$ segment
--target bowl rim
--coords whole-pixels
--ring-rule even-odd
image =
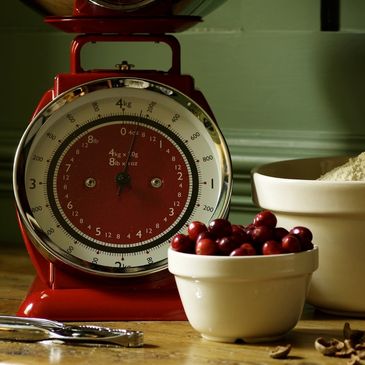
[[[263,279],[271,279],[283,277],[298,276],[313,273],[318,267],[318,246],[314,245],[313,249],[296,253],[291,253],[271,255],[236,256],[200,255],[178,252],[169,247],[168,252],[168,270],[176,276],[181,276],[194,278],[217,279],[224,279],[231,278],[249,281]]]
[[[251,169],[251,176],[255,177],[254,175],[278,181],[295,184],[303,184],[303,183],[311,185],[311,184],[316,185],[335,185],[339,186],[344,185],[364,185],[365,181],[358,180],[356,181],[347,180],[345,181],[340,181],[322,180],[307,178],[301,178],[287,177],[273,174],[266,170],[272,168],[276,166],[285,165],[291,165],[296,163],[300,163],[320,161],[334,161],[338,160],[344,163],[350,158],[357,157],[353,155],[336,155],[334,156],[323,156],[319,157],[299,158],[295,158],[275,161],[263,164],[258,165]]]
[[[321,162],[313,163],[304,162],[305,171],[312,171],[304,174],[300,172],[300,167],[294,165],[299,161],[313,161],[316,160],[323,161],[323,166],[327,167],[323,169],[323,173],[328,172],[327,160],[339,158],[337,157],[322,157],[324,158],[295,159],[279,161],[263,165],[258,166],[251,171],[251,193],[253,204],[260,208],[270,210],[277,214],[291,214],[291,213],[303,215],[309,214],[314,216],[325,215],[329,217],[334,215],[363,217],[365,214],[364,198],[365,186],[365,181],[332,181],[318,180],[315,178],[321,174]],[[286,174],[285,169],[292,172]],[[291,178],[297,174],[298,178]],[[307,175],[307,179],[303,178]],[[293,172],[297,171],[294,175]],[[313,165],[313,171],[311,169]]]

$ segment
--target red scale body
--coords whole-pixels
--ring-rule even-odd
[[[60,74],[55,77],[54,87],[45,93],[34,113],[36,115],[57,96],[72,88],[90,81],[113,77],[127,77],[148,79],[170,86],[189,96],[214,118],[204,97],[194,86],[193,77],[180,73],[180,46],[175,37],[168,35],[147,35],[125,34],[127,29],[135,30],[143,20],[144,27],[156,29],[156,24],[161,24],[161,32],[170,27],[171,18],[166,22],[158,22],[156,18],[151,18],[149,24],[145,17],[132,18],[123,18],[123,24],[107,10],[97,9],[84,1],[75,1],[74,16],[69,18],[48,17],[45,21],[64,30],[73,32],[82,30],[86,32],[90,29],[91,19],[99,19],[96,26],[98,34],[86,34],[77,36],[72,43],[70,55],[71,67],[70,73]],[[28,236],[25,228],[19,219],[21,231],[28,251],[36,270],[36,277],[28,295],[18,310],[18,316],[39,317],[61,320],[95,321],[122,320],[186,320],[185,314],[177,290],[173,276],[165,269],[159,272],[143,276],[123,278],[92,275],[68,266],[62,262],[49,260],[39,252]],[[172,53],[172,66],[168,71],[144,70],[132,70],[128,67],[114,70],[83,70],[81,66],[80,53],[83,46],[90,42],[163,42],[170,46]],[[179,21],[187,26],[200,20],[193,17],[186,22],[180,19],[177,23],[180,28]],[[118,30],[118,34],[103,34],[105,30]]]

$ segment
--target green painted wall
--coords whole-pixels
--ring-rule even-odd
[[[227,139],[232,155],[234,171],[234,189],[231,218],[236,222],[247,223],[251,218],[255,209],[251,202],[249,173],[253,166],[270,161],[297,157],[356,153],[365,150],[365,102],[365,2],[361,0],[341,0],[341,32],[320,32],[320,0],[228,0],[225,4],[207,17],[204,22],[185,32],[177,35],[182,47],[182,72],[193,75],[197,85],[204,93],[213,110]],[[53,77],[56,73],[69,71],[68,50],[72,36],[55,30],[44,24],[41,16],[17,0],[3,3],[3,15],[0,25],[0,38],[2,49],[0,60],[1,73],[0,124],[0,225],[1,231],[0,244],[17,244],[19,240],[14,214],[11,181],[12,161],[17,142],[43,92],[51,86]],[[169,66],[169,52],[162,46],[145,49],[139,46],[104,47],[88,46],[83,54],[86,67],[111,67],[126,58],[138,68],[149,67],[164,69]]]

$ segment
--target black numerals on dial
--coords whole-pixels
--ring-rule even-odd
[[[120,109],[124,109],[126,108],[130,109],[132,106],[132,102],[126,100],[122,98],[120,99],[116,102],[117,107],[118,105]]]

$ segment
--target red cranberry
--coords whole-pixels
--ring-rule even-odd
[[[248,236],[245,230],[245,227],[240,225],[241,224],[232,224],[232,233],[234,236],[239,237],[241,241],[246,241],[248,237]]]
[[[253,224],[256,226],[267,226],[273,228],[275,227],[277,223],[277,219],[275,215],[270,211],[269,210],[265,210],[260,212],[254,217]]]
[[[262,251],[263,255],[271,255],[280,254],[284,253],[282,248],[281,243],[274,240],[270,240],[266,242],[265,242],[262,247]]]
[[[225,237],[221,238],[217,240],[217,243],[219,251],[224,255],[228,255],[235,249],[240,246],[240,241],[237,241],[235,237],[232,235],[233,236]]]
[[[235,243],[236,247],[237,247],[241,244],[246,241],[244,238],[244,237],[237,233],[232,233],[232,235],[228,237]]]
[[[243,234],[245,233],[244,228],[244,226],[237,224],[233,224],[231,225],[232,231],[232,233],[235,234]]]
[[[171,242],[171,248],[175,250],[176,251],[186,253],[192,253],[194,252],[195,244],[189,237],[189,236],[182,234],[178,234],[173,237],[173,238]]]
[[[214,240],[207,238],[203,239],[200,239],[196,244],[195,249],[195,253],[198,255],[214,255],[218,253],[218,248],[216,243]]]
[[[314,246],[312,242],[307,242],[303,244],[302,242],[301,246],[301,250],[304,251],[310,250],[314,248]]]
[[[293,234],[299,238],[302,244],[303,243],[308,243],[312,241],[313,237],[312,233],[308,228],[301,226],[296,226],[289,231],[289,233]]]
[[[312,249],[313,245],[312,240],[313,236],[311,232],[308,228],[301,226],[296,226],[289,231],[282,227],[276,227],[276,217],[270,210],[264,210],[256,215],[254,219],[254,223],[250,224],[245,227],[237,224],[232,224],[226,219],[218,218],[210,222],[208,228],[204,223],[197,221],[191,222],[188,227],[188,234],[176,234],[171,241],[171,248],[177,251],[187,253],[195,253],[201,255],[229,255],[234,256],[263,254],[264,255],[269,255],[285,253],[294,253]]]
[[[256,251],[252,244],[250,243],[244,243],[239,247],[233,250],[230,254],[230,256],[249,256],[256,255]]]
[[[205,231],[205,232],[200,233],[196,240],[196,242],[197,242],[202,239],[208,238],[214,240],[216,239],[214,235],[210,232],[209,231]]]
[[[226,219],[218,218],[210,222],[208,229],[210,232],[218,238],[219,238],[232,235],[232,228],[231,223]]]
[[[250,239],[249,235],[248,235],[243,226],[237,225],[232,225],[232,237],[234,237],[237,241],[238,242],[242,244],[244,242],[248,242]]]
[[[273,238],[273,230],[271,227],[267,226],[258,226],[254,228],[251,234],[252,239],[254,243],[262,244],[267,241]]]
[[[288,234],[282,238],[281,245],[285,253],[293,253],[300,252],[301,250],[301,244],[299,240],[295,235],[291,234]]]
[[[252,234],[253,229],[254,231],[255,225],[253,223],[251,224],[249,224],[245,227],[244,228],[245,233],[251,238]]]
[[[286,229],[282,227],[275,227],[273,231],[273,236],[276,241],[281,241],[283,237],[290,233],[289,232],[287,229]]]
[[[247,224],[245,227],[244,225],[244,230],[247,231],[251,231],[254,227],[255,229],[255,225],[252,223]]]
[[[255,248],[251,243],[247,242],[245,243],[244,243],[239,247],[242,249],[246,251],[247,253],[247,255],[256,255],[257,253],[256,249]]]
[[[203,223],[199,221],[194,221],[190,223],[188,227],[188,234],[191,240],[196,241],[198,237],[201,233],[205,232],[208,230],[206,225]]]

